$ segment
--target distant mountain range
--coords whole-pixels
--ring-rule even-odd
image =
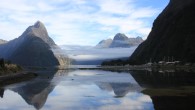
[[[111,39],[103,40],[98,43],[95,47],[98,48],[115,48],[119,47],[124,48],[135,46],[137,46],[144,41],[143,40],[141,37],[132,38],[128,38],[125,34],[119,33],[115,35],[113,40]]]
[[[6,43],[5,42],[0,45],[0,57],[10,61],[17,64],[24,66],[44,66],[46,67],[51,66],[66,65],[68,62],[68,58],[66,58],[66,56],[59,54],[59,51],[60,49],[55,43],[48,35],[47,31],[44,25],[44,24],[39,21],[37,21],[33,26],[29,26],[24,32],[22,35],[17,38]]]
[[[156,62],[161,61],[166,58],[166,59],[171,58],[178,61],[195,63],[195,48],[194,50],[195,44],[195,20],[194,22],[195,16],[195,1],[193,0],[170,0],[170,2],[163,12],[159,15],[155,21],[154,21],[152,30],[147,39],[142,43],[141,43],[135,51],[130,58],[130,62],[136,64],[141,64],[145,63],[151,59],[153,61],[151,62]]]

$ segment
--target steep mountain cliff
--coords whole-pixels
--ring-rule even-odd
[[[111,39],[103,40],[99,42],[96,46],[98,48],[116,48],[118,47],[125,48],[139,45],[142,41],[143,43],[143,39],[141,37],[133,38],[128,38],[125,34],[119,33],[115,35],[113,40]]]
[[[185,62],[195,62],[195,48],[194,50],[195,44],[195,20],[194,22],[195,16],[195,1],[193,0],[170,0],[170,2],[166,8],[164,10],[157,18],[154,22],[152,30],[148,37],[146,41],[145,41],[141,44],[139,46],[135,51],[130,58],[130,62],[136,64],[141,64],[145,63],[151,59],[151,60],[156,62],[164,59],[165,58],[172,58],[175,60],[177,60]]]
[[[1,50],[0,56],[14,63],[24,66],[49,66],[66,65],[67,61],[68,61],[66,57],[62,55],[57,54],[52,51],[52,49],[58,50],[60,49],[48,35],[47,31],[44,25],[44,24],[39,21],[37,21],[33,26],[29,26],[23,34],[19,37],[5,44],[0,45],[0,52]]]

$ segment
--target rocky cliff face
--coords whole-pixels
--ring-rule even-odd
[[[103,40],[96,45],[96,47],[101,48],[116,48],[118,47],[125,48],[139,45],[142,41],[143,43],[143,39],[141,37],[133,38],[129,38],[124,34],[119,33],[115,35],[113,40],[111,39]]]
[[[48,35],[47,31],[44,25],[39,21],[37,21],[33,26],[29,26],[23,34],[19,37],[7,43],[0,46],[0,52],[1,50],[0,56],[8,60],[10,60],[14,63],[24,66],[49,66],[66,65],[68,60],[68,59],[65,58],[65,56],[60,55],[53,52],[52,49],[60,49]]]
[[[164,10],[157,18],[154,22],[152,30],[147,39],[141,44],[139,46],[135,51],[130,58],[131,63],[141,64],[145,63],[151,59],[152,59],[153,62],[157,62],[164,59],[169,57],[175,59],[173,60],[177,60],[187,62],[195,62],[195,48],[194,50],[195,44],[195,21],[194,23],[195,15],[195,1],[193,0],[170,0],[170,2],[168,5]]]

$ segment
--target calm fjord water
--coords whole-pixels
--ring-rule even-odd
[[[0,102],[0,110],[33,110],[37,109],[46,110],[178,110],[189,110],[194,109],[195,101],[195,73],[186,72],[163,72],[165,73],[142,71],[118,72],[112,72],[100,70],[70,70],[65,71],[59,70],[60,71],[53,72],[49,71],[41,72],[41,76],[28,82],[24,82],[10,85],[1,88],[0,93],[1,97]]]

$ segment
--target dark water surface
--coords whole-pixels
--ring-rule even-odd
[[[0,92],[0,110],[33,110],[37,109],[46,110],[195,110],[195,73],[187,72],[153,72],[143,71],[117,72],[112,72],[100,70],[68,70],[64,71],[60,70],[56,72],[51,72],[47,71],[41,72],[41,76],[28,82],[24,82],[1,87]]]

